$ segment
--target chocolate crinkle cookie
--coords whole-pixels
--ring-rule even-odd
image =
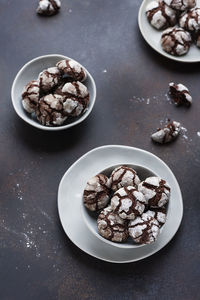
[[[45,93],[49,92],[58,85],[61,79],[61,75],[60,70],[56,67],[52,67],[45,70],[40,73],[38,78],[40,85],[41,90],[44,94]]]
[[[154,176],[146,178],[143,182],[142,182],[139,184],[138,189],[144,196],[146,201],[150,207],[157,208],[163,207],[169,200],[170,196],[170,188],[166,181],[158,177]]]
[[[140,215],[144,212],[146,201],[143,194],[142,193],[137,191],[135,187],[129,186],[130,187],[126,187],[122,188],[115,192],[115,193],[111,200],[111,206],[114,212],[118,214],[122,219],[130,219],[128,220],[134,219],[139,215]]]
[[[173,121],[167,125],[162,129],[159,128],[155,133],[153,133],[151,137],[153,140],[154,141],[158,143],[163,144],[170,142],[176,138],[179,135],[180,131],[180,123],[175,121]]]
[[[62,60],[57,63],[56,65],[60,71],[66,75],[67,76],[72,78],[77,81],[81,81],[81,82],[85,80],[87,76],[85,71],[83,67],[80,64],[73,60],[67,59],[66,60]]]
[[[29,82],[24,88],[22,92],[22,104],[24,108],[28,113],[32,113],[35,112],[36,109],[39,101],[40,93],[40,89],[39,82],[36,80],[32,80],[34,81]]]
[[[143,213],[143,214],[135,219],[130,221],[128,226],[129,234],[133,240],[137,243],[142,244],[150,244],[154,242],[157,238],[159,234],[160,231],[159,222],[148,213]]]
[[[106,207],[110,199],[110,182],[107,176],[106,176],[102,174],[99,174],[93,177],[88,181],[84,190],[83,199],[84,204],[89,210],[93,211],[97,211],[102,208]]]
[[[176,84],[172,82],[173,83],[169,83],[169,93],[171,96],[174,102],[177,106],[182,105],[190,106],[192,103],[192,98],[187,87],[180,83],[178,84]]]
[[[127,221],[120,218],[117,214],[113,212],[112,208],[110,206],[101,211],[101,212],[97,220],[97,225],[99,234],[103,237],[114,242],[124,242],[127,240],[128,236],[128,226]]]
[[[51,16],[56,14],[58,13],[61,6],[61,4],[60,0],[39,0],[38,8],[37,9],[37,13],[41,15],[47,16]]]
[[[57,126],[62,125],[67,118],[66,114],[64,113],[63,106],[63,97],[60,95],[54,94],[50,94],[41,98],[38,105],[36,112],[36,115],[38,120],[42,125],[49,126]]]
[[[69,82],[64,85],[62,89],[62,92],[65,97],[64,104],[64,109],[65,113],[74,117],[76,117],[83,113],[87,108],[89,101],[89,93],[87,87],[77,80],[76,82]]]
[[[163,50],[172,55],[179,56],[186,54],[189,51],[190,47],[192,41],[190,33],[186,31],[182,28],[176,27],[172,28],[169,28],[164,31],[163,31],[161,39],[161,45],[163,49]]]
[[[124,187],[130,186],[137,187],[140,182],[140,180],[136,172],[136,171],[129,167],[125,166],[120,166],[116,168],[115,168],[112,173],[111,176],[111,189],[114,191],[116,191],[121,188]]]
[[[180,27],[184,28],[184,29],[189,31],[193,34],[194,34],[200,31],[200,8],[194,8],[184,14],[183,15],[180,19],[179,22]]]
[[[165,3],[172,8],[182,12],[183,11],[190,9],[194,7],[195,7],[196,4],[196,0],[164,0]]]
[[[165,224],[166,220],[166,208],[164,207],[160,208],[151,208],[147,211],[145,212],[150,216],[151,216],[158,221],[160,227],[161,227]]]
[[[151,25],[157,29],[164,29],[171,26],[174,26],[176,23],[177,18],[176,17],[176,12],[162,1],[161,0],[159,1],[153,1],[148,4],[146,8],[146,14],[149,21]]]

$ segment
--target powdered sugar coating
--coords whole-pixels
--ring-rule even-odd
[[[151,25],[157,29],[163,29],[167,27],[175,25],[176,21],[176,12],[165,4],[163,1],[153,1],[149,3],[146,8],[146,14],[149,21]]]
[[[122,187],[132,186],[137,187],[140,182],[140,180],[135,170],[126,166],[120,166],[116,168],[115,168],[112,173],[111,176],[111,189],[114,191],[116,191]]]
[[[120,218],[117,214],[113,212],[112,208],[110,206],[101,211],[101,212],[97,220],[97,225],[99,234],[105,238],[114,242],[123,242],[127,240],[128,236],[128,234],[127,221]]]
[[[64,104],[64,110],[67,114],[75,117],[78,116],[83,113],[86,109],[88,105],[89,101],[89,93],[86,86],[81,83],[82,82],[76,81],[78,82],[69,82],[64,85],[62,89],[62,93],[65,97]]]
[[[175,121],[174,121],[166,125],[163,129],[159,129],[154,133],[152,134],[151,138],[156,142],[162,144],[170,142],[176,138],[179,135],[180,131],[180,123]]]
[[[150,210],[146,211],[146,215],[147,214],[152,217],[158,221],[160,227],[164,225],[166,221],[166,209],[164,208],[151,208]]]
[[[171,54],[171,55],[180,56],[185,54],[189,51],[190,47],[190,45],[192,41],[190,33],[186,31],[182,28],[176,27],[172,28],[169,28],[164,31],[163,31],[161,39],[161,45],[164,51]]]
[[[46,93],[52,90],[52,88],[56,87],[59,83],[61,78],[61,75],[59,69],[56,67],[52,67],[45,70],[39,74],[38,80],[39,80],[41,90],[45,93]]]
[[[136,188],[135,188],[131,186],[127,186],[129,187],[124,187],[115,192],[115,193],[111,200],[111,206],[114,212],[118,214],[122,219],[135,219],[136,216],[140,215],[144,212],[146,201],[142,193],[137,191]]]
[[[170,188],[166,181],[160,178],[160,177],[153,176],[147,178],[142,182],[139,184],[138,189],[144,196],[147,203],[150,207],[157,208],[163,207],[169,200],[170,196]]]
[[[87,97],[89,94],[87,87],[83,84],[81,82],[77,81],[78,82],[69,82],[64,85],[62,89],[62,91],[64,94],[68,94],[74,96],[82,98]]]
[[[99,174],[93,177],[88,181],[84,190],[83,197],[84,204],[88,209],[92,211],[96,211],[105,207],[108,203],[110,199],[110,181],[107,176],[103,174]]]
[[[60,0],[39,0],[38,9],[37,7],[37,12],[38,14],[50,16],[56,14],[59,10],[61,6],[61,4]]]
[[[160,232],[159,225],[158,221],[148,214],[147,213],[143,213],[143,214],[135,219],[130,221],[128,226],[129,230],[129,234],[136,243],[145,244],[150,244],[154,242],[157,238]]]
[[[29,82],[24,88],[22,92],[22,104],[24,108],[28,113],[32,113],[35,112],[37,106],[39,101],[40,90],[39,83],[37,80],[32,80],[34,81]]]
[[[83,81],[87,78],[87,75],[84,69],[80,64],[73,60],[65,59],[67,60],[62,60],[57,63],[56,65],[59,69],[62,72],[66,75],[74,79],[74,80]]]
[[[194,8],[189,11],[182,16],[179,21],[180,26],[186,30],[193,32],[198,32],[200,29],[200,8]]]
[[[190,106],[192,103],[192,98],[187,87],[184,85],[180,83],[178,84],[173,83],[175,82],[171,82],[170,84],[169,82],[170,93],[176,105],[185,105]]]
[[[54,94],[50,94],[41,98],[38,106],[36,112],[37,118],[39,122],[43,125],[50,126],[57,126],[62,125],[67,118],[63,111],[63,97],[60,95]]]
[[[196,3],[196,0],[164,0],[165,3],[172,8],[177,10],[180,11],[184,11],[192,8],[195,7]]]

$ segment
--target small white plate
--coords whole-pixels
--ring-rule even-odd
[[[126,146],[114,145],[104,146],[92,150],[84,155],[73,164],[65,173],[60,183],[58,191],[58,210],[63,229],[71,241],[82,250],[92,256],[105,261],[117,263],[125,263],[137,261],[149,256],[155,253],[165,246],[173,237],[179,228],[183,214],[183,205],[181,192],[177,181],[172,172],[166,164],[156,156],[146,151],[136,148]],[[122,249],[109,244],[98,238],[89,230],[83,219],[82,211],[82,197],[84,188],[88,179],[105,169],[118,164],[129,164],[141,166],[150,170],[155,174],[166,179],[171,188],[171,196],[168,208],[167,220],[160,235],[155,243],[141,247]]]
[[[75,118],[69,123],[64,124],[60,126],[52,127],[42,125],[38,122],[36,118],[33,118],[31,114],[27,113],[23,108],[21,95],[24,87],[29,81],[37,79],[39,73],[48,68],[55,66],[58,61],[65,59],[70,59],[70,58],[62,55],[56,54],[49,54],[51,55],[46,55],[38,57],[32,60],[27,63],[20,69],[15,78],[12,87],[11,91],[11,95],[13,106],[15,110],[19,117],[29,124],[35,127],[43,130],[52,131],[57,131],[67,129],[78,124],[83,121],[88,117],[92,110],[96,99],[96,86],[93,78],[89,72],[84,68],[87,74],[87,78],[84,82],[88,89],[90,94],[90,98],[89,105],[87,110],[84,114],[79,117]]]
[[[160,43],[161,37],[163,30],[157,30],[153,27],[150,24],[146,16],[146,6],[153,0],[144,0],[141,5],[139,10],[138,17],[138,22],[141,33],[143,37],[150,46],[156,51],[162,55],[172,60],[188,63],[200,62],[200,48],[199,48],[193,44],[191,45],[190,49],[187,54],[184,55],[179,57],[171,55],[165,52],[162,48]],[[200,0],[197,0],[197,6],[200,7]]]

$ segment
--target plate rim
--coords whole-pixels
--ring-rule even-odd
[[[175,176],[171,170],[166,163],[157,156],[154,154],[148,151],[135,147],[123,145],[103,145],[105,146],[100,146],[92,149],[87,152],[79,158],[68,168],[64,174],[61,179],[58,187],[57,200],[57,206],[59,218],[60,222],[65,233],[71,242],[82,251],[87,254],[99,260],[104,261],[111,263],[115,263],[119,264],[126,263],[131,263],[142,260],[153,255],[158,252],[166,246],[173,238],[176,234],[181,224],[183,217],[183,200],[181,190],[178,182]],[[181,201],[180,202],[181,209],[180,214],[179,220],[177,226],[177,227],[174,233],[166,243],[158,249],[154,250],[149,253],[145,254],[140,257],[135,259],[125,260],[114,260],[104,258],[97,255],[93,253],[92,254],[88,251],[84,249],[80,248],[80,247],[77,243],[72,240],[71,236],[69,236],[64,226],[62,219],[62,215],[60,211],[60,200],[59,202],[60,195],[60,191],[64,182],[65,178],[74,166],[87,156],[94,152],[106,148],[121,148],[134,150],[146,153],[147,154],[152,156],[160,162],[165,165],[169,172],[175,181],[177,186]],[[88,232],[93,236],[94,236],[89,230],[86,225],[87,224],[83,224],[86,226]],[[112,248],[113,246],[106,244],[107,245]],[[97,239],[97,237],[94,238]],[[126,249],[129,250],[131,249]]]
[[[138,24],[140,31],[141,34],[144,39],[149,46],[162,56],[163,56],[171,60],[182,63],[188,63],[186,64],[193,63],[199,63],[200,61],[200,57],[199,59],[191,60],[187,59],[187,58],[183,60],[182,57],[186,57],[187,53],[185,56],[181,56],[177,57],[169,54],[163,51],[161,51],[149,41],[144,32],[143,27],[144,26],[142,22],[142,16],[145,4],[146,4],[147,0],[143,0],[140,6],[138,13]],[[151,26],[150,23],[149,26]]]

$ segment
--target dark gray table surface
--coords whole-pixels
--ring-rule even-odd
[[[199,215],[200,203],[199,194],[200,138],[197,133],[200,129],[200,101],[199,97],[200,79],[200,64],[182,64],[165,59],[151,49],[144,41],[140,34],[137,23],[137,15],[141,1],[131,0],[62,0],[62,8],[60,14],[51,18],[38,17],[35,13],[37,1],[17,0],[0,0],[0,88],[1,94],[0,123],[0,158],[1,162],[0,183],[0,300],[49,299],[182,299],[186,300],[199,299],[200,270],[199,265],[200,244],[199,239],[200,220]],[[158,253],[142,261],[130,264],[116,265],[96,260],[81,251],[69,241],[60,224],[57,211],[57,189],[62,176],[69,166],[90,149],[106,144],[120,144],[138,147],[152,152],[165,161],[173,171],[179,182],[182,191],[184,203],[184,216],[181,227],[172,241]],[[81,62],[94,76],[97,87],[97,98],[95,106],[89,118],[81,124],[69,130],[55,133],[44,132],[31,127],[17,117],[11,104],[10,91],[13,80],[19,69],[32,58],[51,53],[59,53],[73,58]],[[181,122],[183,127],[187,129],[175,142],[165,146],[159,146],[151,142],[150,134],[166,120],[167,117]],[[191,108],[176,107],[168,100],[167,93],[169,81],[182,82],[190,88],[194,100]]]

